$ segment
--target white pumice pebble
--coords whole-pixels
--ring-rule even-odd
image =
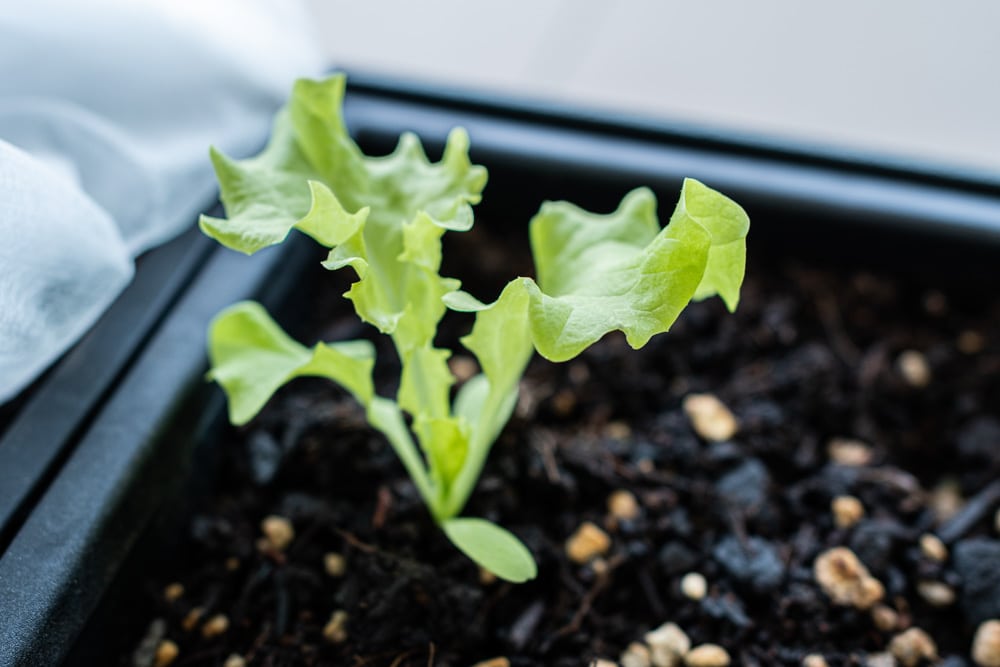
[[[873,456],[872,448],[867,444],[859,440],[846,438],[832,438],[827,445],[828,458],[834,463],[845,466],[858,467],[866,466],[872,462]]]
[[[951,518],[961,510],[965,503],[958,481],[953,478],[944,478],[932,490],[928,500],[928,504],[932,510],[937,524],[941,524]]]
[[[631,642],[619,658],[619,664],[623,667],[652,667],[652,657],[650,649],[644,644],[637,642]]]
[[[895,636],[889,643],[889,652],[905,667],[917,667],[923,660],[932,661],[937,660],[937,646],[926,632],[919,628],[913,627]]]
[[[451,371],[458,383],[463,383],[475,376],[479,371],[478,363],[471,357],[467,355],[456,354],[448,360],[448,364]]]
[[[641,513],[641,509],[639,503],[634,494],[627,490],[616,490],[608,496],[607,504],[608,510],[610,515],[619,520],[631,521],[637,519]]]
[[[714,395],[705,393],[706,394],[690,394],[683,400],[683,409],[697,434],[706,440],[713,441],[723,441],[731,439],[738,430],[738,422],[732,412]]]
[[[873,606],[870,613],[873,623],[878,630],[885,633],[896,631],[899,627],[899,616],[897,612],[887,605],[879,603]]]
[[[956,591],[950,586],[940,581],[927,580],[918,582],[917,589],[918,593],[922,599],[932,606],[937,607],[946,607],[954,604],[956,597]]]
[[[1000,620],[993,619],[982,622],[978,627],[974,637],[971,652],[972,659],[978,667],[1000,667]]]
[[[622,421],[611,421],[606,424],[603,430],[605,436],[613,440],[622,441],[626,440],[632,435],[632,429],[628,424]]]
[[[873,577],[853,552],[845,547],[834,547],[819,555],[814,564],[814,577],[824,592],[835,604],[854,607],[860,610],[866,610],[882,600],[885,592],[882,583]]]
[[[948,558],[948,549],[941,540],[937,536],[930,533],[925,533],[920,537],[919,544],[922,554],[929,559],[938,562],[945,562]]]
[[[686,667],[729,667],[731,660],[727,651],[720,646],[713,644],[702,644],[692,649],[685,655],[684,660]]]
[[[565,551],[570,560],[578,564],[584,564],[607,553],[611,545],[611,538],[593,522],[584,522],[566,542]]]
[[[332,613],[330,618],[324,627],[322,633],[325,640],[330,643],[335,644],[342,643],[347,640],[348,636],[347,628],[348,616],[347,612],[343,610],[337,610]]]
[[[207,639],[219,636],[225,633],[229,627],[229,620],[227,616],[221,613],[214,615],[207,620],[202,627],[202,636]]]
[[[154,667],[166,667],[175,661],[179,654],[179,648],[176,643],[168,639],[161,641],[157,646],[154,657]]]
[[[708,586],[705,577],[699,573],[692,572],[687,574],[681,579],[680,588],[683,595],[689,599],[697,601],[703,599],[707,593]]]
[[[262,520],[261,525],[261,530],[268,546],[279,552],[284,551],[294,538],[295,534],[294,528],[292,524],[287,518],[275,515],[270,515]]]
[[[865,513],[864,506],[858,498],[848,495],[842,495],[834,498],[831,504],[831,508],[836,526],[843,529],[850,528],[856,524],[864,517]]]
[[[164,600],[168,602],[174,602],[183,597],[185,590],[182,584],[175,582],[165,586],[163,594]]]
[[[346,560],[343,555],[335,552],[329,552],[324,555],[324,569],[327,575],[334,578],[342,577],[346,572]]]
[[[681,628],[672,622],[668,622],[647,633],[644,638],[651,651],[652,662],[654,667],[676,667],[682,663],[683,656],[690,650],[691,644],[689,638]]]
[[[897,662],[891,653],[886,652],[870,653],[865,659],[865,667],[897,667]]]
[[[809,654],[802,659],[801,667],[828,667],[828,663],[822,655],[818,654]]]
[[[897,367],[902,377],[911,387],[920,388],[927,387],[931,381],[931,370],[926,358],[921,352],[914,350],[906,350],[900,354],[897,360]]]

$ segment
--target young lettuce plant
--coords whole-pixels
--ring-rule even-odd
[[[572,359],[608,332],[620,329],[633,349],[643,346],[653,335],[667,331],[689,301],[719,295],[731,311],[736,306],[744,273],[748,217],[738,204],[696,181],[686,180],[669,225],[660,229],[654,196],[648,189],[633,190],[611,215],[594,215],[566,203],[546,203],[530,223],[530,239],[539,278],[513,278],[494,303],[486,304],[460,289],[459,281],[439,275],[443,233],[468,231],[488,174],[469,161],[467,134],[459,128],[450,132],[441,162],[430,163],[415,136],[404,133],[395,152],[385,157],[366,157],[346,133],[341,114],[345,79],[338,75],[324,81],[298,80],[288,105],[277,115],[270,143],[257,157],[239,161],[211,152],[228,218],[202,217],[200,228],[225,246],[249,254],[282,241],[295,228],[331,250],[323,266],[331,270],[351,266],[358,278],[346,294],[360,318],[391,337],[402,366],[399,388],[394,400],[376,394],[372,378],[376,352],[368,340],[320,343],[309,349],[289,338],[258,303],[241,302],[220,313],[209,328],[210,376],[228,393],[230,421],[239,425],[251,420],[280,386],[299,376],[323,376],[342,386],[365,408],[367,419],[391,444],[434,518],[454,545],[479,565],[505,579],[519,583],[534,577],[537,569],[529,550],[510,532],[486,520],[459,516],[479,477],[491,446],[509,419],[517,401],[519,381],[534,350],[556,363]],[[477,359],[482,372],[463,384],[451,402],[450,351],[434,347],[434,338],[446,308],[475,313],[474,326],[462,343]]]

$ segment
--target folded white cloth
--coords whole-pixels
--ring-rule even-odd
[[[287,0],[36,0],[0,9],[0,229],[0,402],[11,398],[87,329],[128,282],[135,255],[182,232],[213,199],[216,187],[206,152],[211,144],[234,156],[253,153],[265,141],[273,113],[286,97],[296,76],[319,76],[325,65],[303,4]]]

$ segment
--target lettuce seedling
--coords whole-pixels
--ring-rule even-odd
[[[534,351],[555,362],[570,360],[607,333],[619,329],[633,348],[642,347],[653,335],[667,331],[689,301],[719,295],[731,311],[736,306],[744,273],[748,217],[739,205],[695,180],[686,180],[669,224],[661,229],[652,192],[641,188],[627,195],[615,213],[597,216],[565,203],[546,203],[530,223],[530,239],[539,278],[515,277],[489,305],[460,290],[460,281],[440,276],[443,233],[468,231],[488,173],[470,162],[467,135],[461,128],[450,132],[441,161],[431,164],[414,135],[404,133],[395,152],[385,157],[366,157],[347,134],[341,115],[345,79],[339,75],[324,81],[298,80],[288,105],[276,116],[272,139],[260,155],[240,162],[212,152],[227,218],[202,217],[202,231],[228,247],[249,254],[283,241],[296,228],[331,250],[323,266],[331,270],[350,266],[358,277],[346,294],[360,318],[391,338],[402,366],[395,400],[377,394],[373,384],[374,346],[366,340],[320,343],[309,349],[291,339],[258,303],[240,302],[218,315],[209,331],[210,376],[228,393],[230,421],[239,425],[251,420],[280,386],[299,376],[321,376],[341,385],[364,407],[368,420],[392,445],[434,518],[450,540],[473,561],[502,578],[517,582],[535,577],[536,567],[529,550],[510,532],[486,520],[459,516],[479,477],[489,450],[516,407],[519,381]],[[476,314],[474,326],[461,342],[477,359],[482,372],[462,385],[450,401],[454,379],[447,363],[452,352],[433,346],[437,328],[447,308]]]

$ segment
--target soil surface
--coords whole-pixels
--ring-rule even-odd
[[[621,336],[611,335],[573,362],[559,366],[535,359],[523,382],[516,415],[498,441],[465,515],[487,517],[520,535],[538,560],[539,577],[521,586],[491,580],[449,544],[435,527],[391,449],[367,427],[361,409],[334,387],[316,380],[297,381],[279,393],[258,420],[226,437],[218,491],[190,522],[190,538],[170,570],[156,573],[149,590],[147,649],[122,658],[121,664],[151,664],[156,643],[166,638],[179,649],[174,665],[463,666],[502,657],[512,665],[580,666],[600,658],[641,666],[643,648],[628,646],[668,621],[678,625],[692,644],[716,643],[741,665],[800,665],[808,654],[822,655],[828,665],[890,664],[890,644],[905,628],[921,628],[934,643],[941,665],[969,665],[973,634],[982,620],[1000,617],[1000,541],[995,523],[1000,496],[1000,302],[871,274],[790,265],[754,253],[738,311],[730,316],[717,299],[692,305],[670,333],[633,352]],[[836,546],[849,548],[885,592],[874,600],[838,604],[817,580],[816,559]],[[479,268],[496,269],[497,281],[471,287],[485,299],[520,268],[496,254],[496,240],[473,234],[457,255]],[[586,521],[610,538],[608,548],[583,564],[567,558],[567,542]],[[316,323],[315,336],[328,339],[364,335],[364,329],[342,319]],[[722,403],[695,429],[691,394],[711,394]],[[265,517],[287,518],[295,535],[281,548],[283,521],[268,523],[273,542],[262,539]],[[344,313],[337,289],[321,299],[316,311]],[[391,392],[392,364],[382,370],[384,395]],[[467,266],[454,265],[445,274],[466,277]],[[449,343],[469,324],[456,319]]]

